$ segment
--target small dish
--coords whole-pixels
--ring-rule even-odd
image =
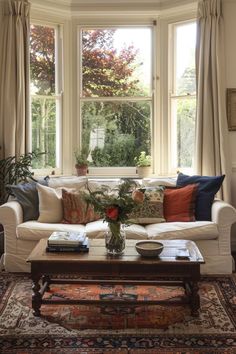
[[[149,241],[140,241],[135,244],[136,250],[141,256],[146,257],[157,257],[162,251],[164,247],[162,243],[156,241],[152,241],[148,240]]]

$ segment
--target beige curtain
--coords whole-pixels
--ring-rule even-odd
[[[195,166],[197,174],[206,175],[218,175],[225,174],[226,176],[219,196],[226,201],[230,201],[231,160],[229,150],[227,121],[226,116],[224,69],[224,50],[223,46],[224,40],[222,10],[222,0],[203,0],[198,2],[197,35],[196,63],[197,75],[197,110],[196,133],[196,147]]]
[[[29,3],[25,0],[0,0],[0,148],[0,158],[7,157],[13,155],[19,155],[26,152],[29,148],[27,131],[29,127]]]

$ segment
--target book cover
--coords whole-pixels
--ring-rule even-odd
[[[56,231],[52,233],[48,239],[48,246],[61,245],[68,246],[77,246],[83,244],[86,238],[86,234],[83,232],[79,232],[61,231]]]

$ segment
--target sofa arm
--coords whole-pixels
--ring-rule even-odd
[[[216,223],[218,227],[219,235],[219,244],[220,254],[227,254],[231,253],[231,228],[232,224],[236,222],[236,210],[234,207],[227,203],[221,200],[217,199],[215,199],[212,206],[212,222]]]
[[[20,224],[23,223],[23,211],[21,206],[18,202],[14,200],[15,201],[10,201],[0,206],[0,222],[3,226],[5,230],[10,223],[10,225],[14,225],[15,227]]]

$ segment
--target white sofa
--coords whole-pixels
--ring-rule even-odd
[[[136,239],[189,239],[195,241],[203,255],[205,260],[205,264],[200,266],[202,274],[228,274],[232,272],[234,266],[231,251],[231,226],[236,220],[236,210],[230,205],[223,201],[216,199],[212,206],[212,221],[176,222],[168,222],[145,225],[132,225],[126,228],[126,237]],[[26,260],[32,250],[41,238],[48,238],[52,232],[57,230],[76,231],[82,230],[86,232],[89,238],[101,238],[101,243],[108,225],[101,220],[94,221],[85,225],[77,224],[47,223],[39,222],[35,220],[23,222],[23,211],[21,205],[15,200],[11,200],[0,207],[0,223],[4,225],[5,251],[3,257],[3,262],[5,270],[9,272],[29,272],[30,267]],[[78,182],[78,177],[70,178],[51,178],[49,184],[52,188],[71,187]],[[155,183],[160,184],[165,184],[160,180],[143,180],[139,182],[147,185]],[[175,180],[169,179],[166,183],[175,185]],[[108,181],[100,180],[95,183],[108,184]],[[109,181],[112,185],[117,183],[118,179]]]

